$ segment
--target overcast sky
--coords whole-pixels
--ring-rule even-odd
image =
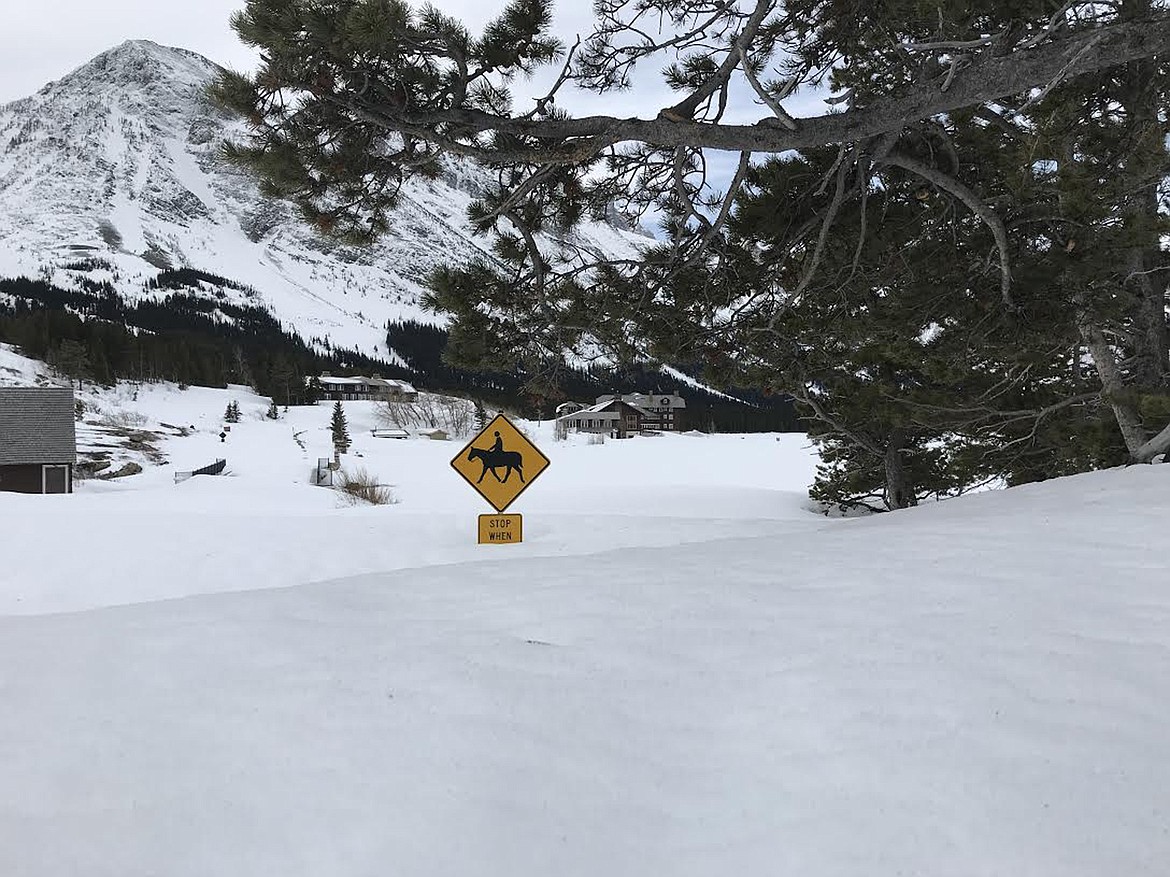
[[[105,50],[130,39],[146,39],[199,52],[219,63],[240,67],[251,66],[251,53],[237,41],[227,22],[232,11],[242,5],[242,0],[0,0],[3,10],[0,23],[0,104],[32,94],[49,81],[58,79]]]
[[[243,6],[245,0],[0,0],[0,104],[30,95],[52,80],[58,79],[105,50],[130,39],[145,39],[198,52],[215,62],[240,69],[252,68],[255,54],[239,42],[229,25],[230,14]],[[636,91],[592,100],[580,94],[563,96],[576,113],[601,112],[623,116],[653,116],[659,108],[674,102],[657,74],[664,62],[659,58],[640,74]],[[577,33],[588,34],[592,20],[590,0],[557,0],[555,34],[569,45]],[[474,31],[499,12],[506,0],[432,0],[436,5],[465,22]],[[528,98],[542,93],[538,84],[516,86],[517,107]],[[763,111],[747,105],[739,109],[746,117],[757,118]]]
[[[104,51],[129,39],[146,39],[195,51],[215,62],[247,71],[254,65],[254,52],[240,43],[229,24],[230,14],[244,5],[244,0],[0,0],[0,104],[30,95],[52,80],[60,78]],[[654,117],[658,110],[679,100],[663,85],[659,72],[666,60],[658,57],[645,69],[639,70],[634,90],[601,96],[562,92],[562,104],[576,115],[595,113],[628,116]],[[593,18],[590,0],[557,0],[554,33],[568,45],[577,34],[587,35]],[[473,32],[498,13],[506,0],[431,0],[437,6],[465,22]],[[768,114],[740,89],[729,108],[728,121],[749,122]],[[556,71],[551,69],[536,83],[515,82],[513,89],[517,108],[529,105],[530,98],[543,94]],[[708,163],[716,178],[728,177],[736,159],[734,152],[710,154]],[[797,97],[790,108],[800,114],[824,110],[817,100]]]
[[[231,12],[243,6],[243,0],[0,0],[0,104],[32,94],[49,81],[58,79],[105,50],[130,39],[148,39],[166,45],[191,49],[218,63],[247,70],[253,63],[253,53],[239,42],[228,23]],[[473,29],[502,9],[505,0],[433,0],[434,4],[465,21]],[[557,32],[569,44],[577,31],[588,29],[592,4],[586,0],[562,0],[558,3]]]

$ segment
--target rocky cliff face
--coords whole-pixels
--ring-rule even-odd
[[[473,165],[451,161],[440,179],[406,186],[390,233],[373,248],[353,249],[322,238],[303,224],[289,205],[263,197],[253,179],[218,156],[221,141],[241,131],[240,122],[208,102],[204,90],[218,68],[199,54],[135,40],[116,47],[30,97],[0,107],[0,276],[42,277],[68,289],[107,281],[126,299],[163,294],[146,286],[165,267],[190,267],[237,281],[240,288],[203,285],[207,295],[262,305],[300,335],[386,357],[383,325],[390,319],[423,316],[418,306],[422,279],[440,262],[463,264],[487,251],[491,240],[473,237],[465,217],[468,204],[489,182],[485,174]],[[613,255],[632,255],[647,239],[616,224],[590,223],[576,232],[576,244]]]

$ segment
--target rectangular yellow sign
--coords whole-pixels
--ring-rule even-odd
[[[478,544],[497,544],[518,543],[522,542],[522,516],[518,514],[501,514],[497,515],[479,515],[478,520]]]

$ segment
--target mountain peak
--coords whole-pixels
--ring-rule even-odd
[[[98,55],[91,64],[101,59],[114,60],[135,60],[148,59],[163,63],[169,63],[179,65],[187,64],[193,61],[207,67],[215,67],[212,62],[195,52],[182,48],[166,46],[147,39],[131,39],[113,47]]]
[[[467,204],[492,184],[489,172],[466,161],[447,160],[439,179],[410,181],[402,190],[392,229],[373,247],[356,249],[320,237],[288,204],[266,198],[254,177],[223,158],[221,143],[247,131],[243,122],[210,101],[206,87],[220,68],[196,53],[133,39],[112,48],[32,96],[0,108],[0,277],[44,277],[63,289],[91,291],[103,283],[129,303],[156,295],[151,284],[164,266],[199,269],[201,277],[232,279],[219,293],[234,305],[263,306],[280,320],[312,337],[371,353],[385,348],[387,323],[399,319],[432,319],[418,307],[427,277],[441,264],[464,266],[491,257],[490,243],[475,235],[467,220]],[[574,245],[627,258],[637,253],[644,240],[611,224],[588,222],[574,232]],[[541,246],[558,253],[561,242],[542,236]]]
[[[217,65],[199,54],[188,50],[166,46],[144,39],[126,41],[102,53],[56,82],[51,83],[42,90],[41,94],[65,91],[135,87],[150,92],[162,88],[172,91],[176,89],[186,91],[194,87],[202,89],[218,70]]]

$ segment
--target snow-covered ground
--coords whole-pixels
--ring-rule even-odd
[[[261,418],[267,401],[245,391],[146,387],[98,396],[96,402],[195,431],[160,441],[169,464],[62,497],[0,496],[0,875],[40,876],[428,875],[1162,875],[1170,858],[1170,577],[1166,572],[1170,466],[1137,467],[976,496],[870,519],[828,520],[805,509],[815,461],[802,436],[668,436],[621,441],[553,443],[549,424],[523,424],[553,464],[512,509],[526,515],[523,545],[476,546],[475,515],[490,510],[447,465],[462,443],[373,438],[370,406],[347,404],[354,446],[347,458],[393,486],[398,504],[354,509],[307,481],[317,457],[327,455],[330,405],[293,409],[277,423]],[[232,475],[174,483],[173,472],[204,464],[226,456]],[[221,416],[232,398],[245,416],[220,443]]]
[[[331,457],[330,404],[290,409],[278,422],[263,418],[269,401],[240,388],[231,391],[149,385],[100,395],[107,410],[149,416],[146,427],[164,423],[193,430],[187,438],[162,436],[159,446],[169,461],[129,480],[81,482],[75,496],[43,498],[0,494],[0,516],[12,538],[35,541],[42,532],[69,530],[70,552],[34,552],[10,560],[0,574],[0,611],[31,613],[63,611],[212,592],[281,587],[365,573],[421,567],[483,558],[484,550],[475,543],[476,515],[493,511],[448,466],[465,441],[374,439],[376,403],[345,403],[354,445],[343,459],[344,469],[363,469],[391,488],[397,503],[381,507],[348,508],[337,492],[311,485],[318,458]],[[680,543],[771,532],[774,519],[797,519],[804,528],[824,524],[803,509],[814,462],[803,436],[665,436],[590,446],[581,435],[556,444],[549,422],[524,425],[555,465],[509,510],[526,513],[526,541],[505,551],[507,557],[584,555],[611,549],[652,546],[668,549]],[[226,458],[231,476],[174,482],[174,473],[192,470]],[[228,400],[238,400],[244,417],[223,443],[219,437]],[[709,465],[701,448],[726,457],[725,465]],[[87,557],[84,577],[78,575],[78,556]]]

